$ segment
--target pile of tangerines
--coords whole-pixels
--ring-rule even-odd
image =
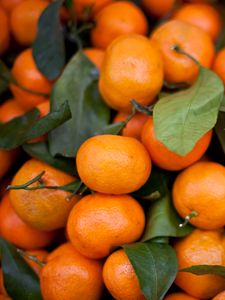
[[[183,156],[171,151],[156,137],[153,117],[143,111],[151,108],[157,100],[165,82],[169,85],[181,83],[193,84],[198,77],[199,67],[195,60],[205,67],[213,70],[225,84],[225,47],[216,52],[215,46],[223,30],[223,20],[218,4],[208,0],[177,1],[173,0],[142,0],[138,3],[119,0],[75,0],[63,2],[60,12],[60,21],[63,26],[75,20],[80,24],[91,23],[83,53],[99,70],[99,91],[103,100],[111,109],[111,125],[124,121],[124,128],[117,134],[98,134],[90,137],[81,143],[76,155],[74,167],[77,171],[76,177],[57,168],[36,157],[30,157],[18,148],[11,150],[0,149],[1,202],[0,207],[0,236],[18,249],[23,257],[40,279],[41,294],[44,300],[86,300],[109,299],[127,300],[150,299],[143,289],[132,264],[122,246],[141,241],[147,222],[146,207],[148,200],[140,200],[132,194],[142,188],[150,178],[153,167],[173,173],[172,202],[177,213],[194,227],[187,236],[170,240],[176,253],[179,270],[196,265],[210,265],[225,266],[225,238],[223,228],[225,224],[225,167],[205,154],[212,140],[213,129],[204,134],[189,153]],[[0,57],[11,69],[11,73],[17,82],[11,82],[8,89],[1,94],[0,123],[8,123],[35,108],[40,111],[40,119],[50,113],[50,101],[48,97],[57,81],[48,79],[37,67],[32,52],[32,45],[38,35],[38,19],[53,1],[47,0],[0,0]],[[177,272],[175,283],[162,299],[170,300],[225,299],[225,278],[217,275],[196,275],[185,272]],[[47,188],[67,185],[77,180],[81,180],[85,192],[72,195],[68,190]],[[5,271],[3,267],[0,274],[0,299],[16,299],[5,284]],[[47,136],[41,136],[27,143],[40,143],[47,140]],[[132,98],[141,110],[132,113]],[[9,59],[9,53],[17,53]],[[10,184],[9,192],[4,188]]]

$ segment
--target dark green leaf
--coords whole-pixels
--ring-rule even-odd
[[[184,269],[178,270],[181,272],[188,272],[197,275],[205,275],[207,274],[216,275],[220,276],[225,277],[225,267],[220,265],[196,265]]]
[[[53,156],[58,155],[69,157],[74,157],[80,145],[88,138],[94,135],[99,130],[108,124],[110,117],[110,109],[103,103],[98,91],[96,74],[97,76],[97,70],[94,65],[90,62],[82,52],[78,52],[71,60],[65,69],[63,73],[56,83],[54,87],[51,99],[51,103],[52,109],[57,109],[64,99],[68,99],[72,114],[72,119],[50,133],[49,138],[50,151]]]
[[[224,95],[220,108],[221,113],[222,112],[225,112],[225,95]]]
[[[225,153],[225,112],[220,112],[218,116],[218,119],[215,127],[215,131],[221,145],[224,153]]]
[[[73,5],[73,0],[65,0],[65,6],[69,9],[71,9]]]
[[[33,110],[20,117],[15,118],[8,122],[0,125],[0,148],[10,150],[8,149],[13,149],[19,146],[32,139],[42,136],[63,123],[71,117],[71,114],[68,102],[66,102],[60,106],[58,110],[53,111],[43,118],[39,119],[39,111],[36,109]]]
[[[107,134],[118,135],[122,130],[125,126],[125,122],[118,122],[114,124],[110,124],[105,127],[104,128],[99,130],[99,131],[95,133],[98,134]]]
[[[158,199],[168,193],[168,191],[166,181],[167,179],[165,174],[160,170],[154,167],[149,178],[145,184],[137,191],[134,192],[132,196],[143,199],[152,200]]]
[[[2,238],[0,238],[1,262],[3,273],[4,285],[9,295],[12,299],[21,300],[41,300],[42,298],[40,289],[39,278],[29,265],[28,265],[17,251],[16,248]]]
[[[150,207],[147,216],[147,223],[145,231],[142,240],[145,241],[158,237],[182,237],[189,234],[193,230],[192,226],[188,224],[183,227],[179,227],[179,224],[183,223],[183,220],[179,217],[172,204],[170,199],[169,192],[160,199],[154,202]]]
[[[37,37],[33,44],[33,54],[36,64],[38,68],[48,79],[52,80],[57,78],[60,74],[65,64],[65,47],[62,26],[61,27],[59,12],[64,0],[56,0],[48,6],[43,12],[39,19],[38,26],[38,32]]]
[[[29,154],[29,155],[47,163],[48,164],[54,167],[63,171],[77,176],[77,173],[74,159],[67,158],[61,157],[52,157],[49,151],[47,142],[41,142],[31,144],[33,143],[23,145],[23,148],[25,152]]]
[[[150,243],[137,243],[132,245],[128,245],[123,247],[130,261],[133,266],[139,280],[142,292],[148,300],[162,300],[166,293],[173,283],[176,276],[178,267],[177,262],[176,254],[172,247],[164,243],[156,243],[152,242]]]
[[[192,150],[198,140],[208,131],[213,128],[216,123],[218,113],[224,93],[224,85],[220,78],[213,72],[204,68],[200,68],[200,72],[197,80],[191,87],[183,91],[178,92],[166,97],[160,99],[155,106],[153,112],[155,131],[158,140],[160,141],[168,148],[172,151],[181,155],[185,155]]]
[[[1,59],[0,61],[0,95],[7,90],[9,83],[14,81],[14,79],[11,74],[9,69],[7,67]]]

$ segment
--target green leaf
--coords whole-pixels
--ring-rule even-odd
[[[220,112],[218,118],[215,128],[215,131],[222,148],[224,153],[225,153],[225,112]]]
[[[225,95],[224,95],[220,108],[221,113],[222,112],[225,112]]]
[[[93,64],[79,51],[71,60],[64,70],[61,76],[56,83],[54,87],[51,99],[51,103],[52,109],[57,109],[64,99],[68,99],[72,114],[72,119],[50,133],[49,140],[50,151],[53,156],[58,155],[69,157],[74,157],[80,145],[88,138],[94,135],[99,130],[108,124],[110,117],[110,109],[103,103],[98,91],[97,80],[97,70]]]
[[[60,106],[59,109],[51,112],[46,116],[40,119],[39,118],[39,110],[35,109],[31,111],[20,117],[15,118],[8,122],[0,125],[0,148],[8,150],[13,149],[19,146],[32,139],[42,136],[71,118],[71,114],[68,102],[66,102]]]
[[[28,265],[17,251],[15,247],[2,238],[0,238],[1,263],[3,271],[3,275],[4,285],[9,295],[12,299],[21,300],[41,300],[42,298],[40,289],[39,278],[29,265]]]
[[[123,247],[136,273],[140,283],[141,289],[143,293],[148,300],[159,300],[163,299],[165,295],[173,283],[176,276],[178,267],[177,260],[175,252],[173,248],[167,244],[163,243],[158,243],[151,242],[147,243],[138,243],[131,245],[127,245]]]
[[[173,207],[172,202],[170,198],[169,192],[160,199],[154,202],[150,207],[147,216],[147,222],[145,231],[142,240],[145,241],[150,240],[157,237],[182,237],[190,234],[193,229],[191,225],[187,224],[187,225],[183,227],[179,227],[179,224],[183,223],[183,220],[179,216]]]
[[[154,200],[158,199],[162,197],[166,194],[168,193],[167,185],[166,183],[167,179],[165,173],[163,173],[160,169],[154,168],[151,172],[150,176],[146,183],[137,191],[136,191],[132,194],[135,198],[139,198],[149,200]]]
[[[220,276],[225,277],[225,267],[220,265],[197,265],[193,266],[179,270],[181,272],[188,272],[197,275],[204,275],[208,274]]]
[[[2,60],[0,58],[0,95],[7,90],[8,86],[10,82],[14,82],[14,78],[12,76],[10,71]]]
[[[62,27],[60,21],[60,14],[59,16],[60,9],[64,1],[62,0],[57,0],[52,3],[44,10],[39,19],[38,26],[38,32],[37,37],[33,44],[33,54],[36,64],[38,68],[48,79],[52,80],[57,78],[60,74],[65,64],[65,46],[63,32]]]
[[[95,133],[98,134],[109,134],[116,135],[120,134],[120,133],[125,126],[125,122],[123,121],[119,122],[118,122],[114,124],[110,124],[106,126],[102,129],[101,129],[97,132]]]
[[[199,139],[216,124],[217,117],[224,94],[224,85],[220,78],[213,72],[207,69],[201,67],[198,78],[191,87],[183,91],[178,92],[166,97],[160,99],[154,107],[153,114],[155,131],[157,139],[163,143],[167,148],[176,153],[181,155],[185,155],[191,151]]]
[[[32,143],[23,145],[23,148],[26,153],[35,158],[45,162],[50,165],[58,169],[71,174],[77,176],[77,173],[74,159],[67,158],[61,157],[53,157],[50,153],[49,151],[47,142],[40,142],[38,143]]]

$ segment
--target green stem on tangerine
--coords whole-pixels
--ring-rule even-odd
[[[33,188],[39,189],[40,187],[43,188],[43,185],[41,184],[38,186],[31,188],[29,188],[30,185],[36,182],[39,182],[40,183],[42,179],[42,177],[45,173],[45,171],[42,171],[42,172],[32,179],[26,183],[25,184],[17,185],[8,185],[6,189],[6,190],[19,189],[31,190],[32,189],[33,191]]]
[[[48,186],[44,185],[44,182],[42,177],[45,173],[45,171],[42,171],[42,172],[32,179],[26,183],[25,184],[17,185],[10,185],[5,189],[8,190],[16,190],[23,189],[29,191],[37,190],[41,189],[45,189],[60,190],[66,191],[71,193],[71,195],[67,196],[66,200],[69,201],[70,201],[73,196],[77,194],[81,196],[82,196],[84,192],[88,189],[85,185],[83,186],[82,187],[83,183],[82,180],[72,191],[71,185],[73,182],[69,184],[62,186]],[[35,183],[36,181],[38,184],[39,185],[35,186],[30,187],[31,184]]]
[[[182,48],[177,45],[173,45],[175,46],[172,46],[172,50],[173,50],[180,54],[184,55],[189,58],[197,65],[199,66],[197,67],[201,67],[201,65],[198,60],[197,60],[191,55],[183,50],[182,49]]]
[[[150,115],[152,116],[153,112],[154,105],[146,106],[139,104],[134,98],[133,100],[132,98],[131,103],[135,109],[135,110],[145,114]]]
[[[20,249],[17,249],[17,252],[22,256],[30,260],[31,260],[36,263],[40,266],[42,267],[45,266],[45,263],[41,261],[35,256],[30,255],[28,254],[24,251]]]
[[[199,216],[197,215],[199,214],[195,211],[191,211],[189,215],[188,215],[184,218],[184,222],[180,224],[179,225],[180,228],[182,228],[186,226],[189,222],[191,218]]]

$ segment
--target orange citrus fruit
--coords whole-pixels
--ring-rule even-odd
[[[73,0],[73,5],[76,17],[79,20],[84,20],[88,18],[88,17],[92,18],[106,6],[113,2],[113,0]]]
[[[33,249],[38,248],[44,247],[50,244],[54,239],[56,235],[56,232],[46,232],[38,230],[23,222],[15,212],[10,202],[8,192],[3,198],[0,204],[0,235],[4,238],[18,247],[29,250]]]
[[[72,244],[71,242],[67,242],[62,244],[56,248],[50,253],[49,254],[47,258],[47,261],[49,261],[58,257],[58,256],[65,255],[72,253],[76,250]]]
[[[53,83],[45,78],[40,72],[37,67],[33,58],[31,49],[26,49],[19,54],[14,62],[12,70],[12,74],[18,83],[24,87],[32,91],[40,93],[49,94],[51,91]],[[21,106],[27,111],[33,108],[42,102],[46,101],[47,98],[45,96],[33,94],[30,92],[26,91],[15,85],[11,84],[10,87],[13,94],[16,99]]]
[[[149,117],[142,130],[142,142],[145,146],[149,153],[153,163],[159,167],[163,169],[174,171],[183,169],[199,160],[203,156],[207,149],[210,143],[212,136],[212,130],[211,130],[202,136],[190,152],[184,156],[182,156],[171,151],[162,143],[158,140],[155,135],[154,130],[153,118]]]
[[[96,15],[95,20],[95,25],[91,32],[91,36],[92,44],[96,47],[106,49],[110,43],[118,37],[125,34],[130,34],[134,33],[138,34],[143,35],[147,34],[148,26],[147,20],[143,12],[136,5],[131,2],[125,1],[119,1],[111,4],[104,8]]]
[[[82,50],[84,51],[84,53],[92,63],[96,66],[98,70],[101,70],[104,58],[105,53],[102,49],[96,48],[86,48]]]
[[[67,226],[67,230],[69,238],[73,245],[81,254],[91,258],[101,258],[109,255],[113,248],[122,244],[135,242],[140,238],[143,232],[145,224],[145,217],[143,209],[135,199],[128,195],[108,195],[95,193],[95,194],[86,196],[77,203],[72,210],[69,216]]]
[[[130,102],[134,98],[139,104],[148,105],[152,103],[159,92],[163,84],[163,67],[161,54],[155,43],[143,36],[134,34],[122,36],[113,41],[107,49],[100,76],[99,85],[100,93],[107,104],[112,108],[121,111],[127,112],[131,111],[132,106]]]
[[[168,14],[172,9],[175,2],[175,0],[141,0],[141,3],[149,14],[154,16],[158,18],[161,18]]]
[[[146,114],[140,113],[136,113],[132,118],[126,125],[124,129],[122,131],[122,136],[126,136],[135,138],[139,140],[141,140],[141,135],[142,129],[145,123],[148,119],[148,117]],[[128,116],[128,114],[122,112],[118,112],[113,120],[113,123],[122,122],[120,121],[125,121]]]
[[[217,54],[215,58],[215,60],[213,66],[213,71],[220,77],[224,84],[225,86],[225,48],[222,48]]]
[[[215,296],[212,300],[225,300],[225,291],[222,292]]]
[[[177,241],[174,246],[177,256],[178,260],[179,270],[196,265],[225,265],[225,253],[224,249],[223,242],[224,237],[222,232],[216,231],[204,231],[196,229],[191,234],[186,237],[182,239]],[[213,275],[195,275],[190,273],[184,272],[178,272],[175,282],[179,287],[192,296],[197,298],[204,299],[211,299],[220,292],[224,290],[225,283],[225,279],[221,277]]]
[[[169,82],[191,82],[195,80],[199,72],[199,68],[196,63],[186,56],[174,50],[175,47],[179,47],[183,51],[195,58],[201,64],[206,68],[210,68],[213,62],[215,51],[213,42],[210,36],[203,30],[195,26],[182,21],[173,20],[163,24],[154,31],[151,38],[157,44],[161,51],[163,57],[165,77],[165,80]]]
[[[25,0],[15,6],[11,13],[10,18],[10,24],[12,33],[18,43],[24,46],[31,46],[36,37],[37,31],[38,20],[40,16],[44,10],[50,3],[46,0]]]
[[[99,300],[102,292],[103,287],[102,272],[102,264],[100,261],[94,260],[89,259],[83,256],[76,251],[72,253],[66,253],[63,255],[51,260],[43,267],[41,272],[40,279],[42,295],[44,300],[57,300],[62,299],[69,300],[81,300]]]
[[[221,31],[222,27],[222,22],[221,17],[217,9],[212,6],[213,5],[205,4],[186,4],[176,11],[173,17],[173,19],[183,21],[189,23],[198,27],[202,29],[208,33],[212,38],[213,40],[217,39]]]
[[[118,300],[146,300],[145,296],[143,295],[141,291],[139,282],[134,270],[124,250],[120,249],[110,255],[105,262],[103,269],[103,279],[106,286],[109,291],[114,298]]]
[[[198,299],[191,296],[187,294],[183,293],[173,293],[168,295],[163,299],[166,300],[198,300]]]
[[[140,142],[133,138],[113,135],[99,135],[88,139],[81,145],[77,152],[76,161],[78,173],[82,181],[91,189],[100,193],[113,194],[123,194],[130,193],[140,188],[147,180],[151,171],[151,161],[147,151],[143,145]]]
[[[176,209],[183,218],[190,214],[194,210],[198,215],[190,219],[190,223],[199,228],[206,229],[217,229],[223,227],[225,224],[224,214],[225,216],[225,168],[223,165],[213,162],[202,161],[194,164],[179,174],[176,179],[173,186],[173,202]]]
[[[66,200],[70,193],[62,190],[39,189],[31,191],[22,189],[18,190],[10,190],[10,200],[16,212],[21,218],[25,222],[35,228],[48,231],[60,228],[66,225],[67,218],[72,207],[78,200],[78,196],[74,196],[70,201]],[[65,172],[56,169],[45,163],[32,158],[24,164],[18,171],[13,178],[12,185],[20,185],[28,182],[38,175],[43,171],[46,171],[42,178],[43,184],[49,186],[62,186],[72,182],[76,179]],[[31,185],[36,186],[41,184],[37,182]]]
[[[6,100],[3,104],[0,105],[0,122],[4,123],[9,121],[24,114],[25,112],[24,110],[15,99],[8,99],[10,100]]]
[[[0,149],[0,179],[2,179],[10,169],[13,165],[15,161],[18,156],[18,152],[17,149],[8,151]]]

